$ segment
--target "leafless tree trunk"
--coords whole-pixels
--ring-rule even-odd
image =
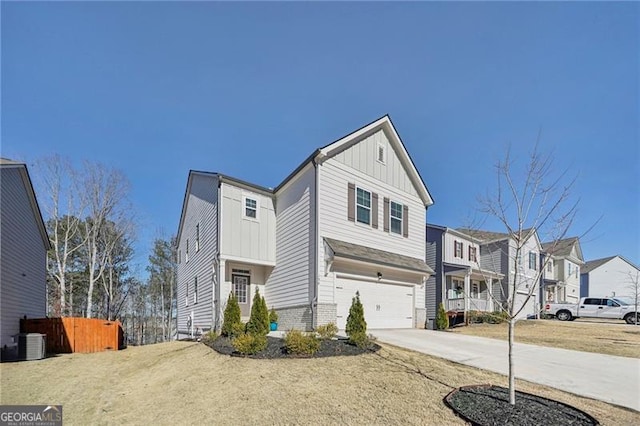
[[[629,284],[627,287],[631,295],[631,298],[634,302],[634,312],[636,313],[634,323],[637,327],[640,319],[638,314],[640,294],[640,272],[636,271],[635,274],[631,272],[628,272],[628,277],[627,279]]]
[[[508,291],[505,303],[497,298],[501,295],[492,295],[500,308],[505,311],[508,318],[509,399],[511,404],[515,405],[515,363],[514,354],[515,326],[519,315],[537,291],[545,269],[550,257],[546,256],[543,265],[536,259],[535,274],[525,274],[522,267],[527,242],[538,235],[545,235],[545,241],[551,241],[553,247],[565,237],[573,222],[577,209],[577,202],[572,202],[570,198],[573,180],[566,180],[566,172],[555,175],[552,169],[552,157],[539,154],[537,143],[522,172],[514,169],[515,162],[508,150],[504,160],[496,163],[497,183],[495,190],[480,198],[480,211],[485,215],[483,223],[488,220],[497,223],[509,237],[508,253],[501,253],[509,258],[509,270],[506,276],[500,279],[501,288],[506,278]],[[519,291],[524,296],[522,305],[518,306],[516,295]],[[492,282],[493,277],[485,277],[485,282]],[[497,268],[492,271],[496,274],[500,272]]]

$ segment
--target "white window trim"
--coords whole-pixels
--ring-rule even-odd
[[[391,200],[389,200],[389,233],[393,235],[403,236],[404,216],[404,204]],[[393,209],[392,208],[392,204],[400,205],[400,212],[401,216],[399,220],[400,220],[400,228],[399,232],[392,231],[392,219],[398,220],[398,218],[393,216],[392,213]]]
[[[258,196],[250,195],[243,195],[242,200],[242,215],[243,219],[255,221],[259,221],[260,213],[260,199]],[[247,208],[246,204],[247,198],[256,202],[256,208],[255,206],[256,213],[256,217],[247,216],[246,212]]]
[[[376,147],[376,161],[381,164],[386,165],[387,159],[387,148],[383,143],[379,142],[377,142]],[[380,160],[379,155],[380,149],[382,149],[383,153],[383,157],[382,161]]]
[[[197,304],[198,292],[198,288],[197,283],[198,285],[198,279],[196,275],[194,278],[194,284],[193,303],[196,304]]]
[[[372,212],[373,192],[356,185],[354,193],[355,199],[354,201],[355,205],[355,223],[361,226],[365,226],[370,227],[372,226]],[[370,206],[368,207],[358,204],[358,190],[361,190],[365,192],[369,193],[369,198]],[[358,206],[369,210],[369,222],[365,223],[358,220]]]
[[[235,284],[233,281],[233,276],[239,276],[248,277],[248,283],[246,284],[245,295],[245,302],[238,301],[238,303],[245,304],[249,303],[251,284],[251,270],[248,270],[236,268],[232,268],[231,272],[232,280],[232,291],[236,294],[235,288]]]
[[[529,252],[528,265],[530,270],[538,271],[537,264],[537,253],[536,253],[532,251]],[[533,256],[533,267],[531,266],[532,264],[531,259],[532,261],[532,254]]]
[[[200,249],[200,229],[199,224],[200,223],[196,224],[196,235],[195,250],[197,253]]]
[[[187,239],[186,242],[185,260],[185,263],[188,263],[189,261],[189,239]]]

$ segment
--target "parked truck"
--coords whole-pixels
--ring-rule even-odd
[[[580,299],[579,304],[561,303],[546,303],[545,310],[546,314],[554,315],[558,320],[565,321],[571,321],[577,318],[594,318],[623,319],[629,324],[640,323],[640,314],[638,311],[637,306],[631,305],[617,298],[600,298],[586,297]]]

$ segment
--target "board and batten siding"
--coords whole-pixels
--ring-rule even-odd
[[[187,317],[193,312],[193,328],[209,329],[213,326],[214,316],[214,297],[213,273],[214,261],[218,252],[217,225],[218,217],[218,177],[198,174],[193,174],[189,192],[187,196],[187,206],[185,211],[180,239],[178,248],[180,257],[178,265],[177,310],[178,331],[182,334],[189,331],[187,327]],[[199,224],[200,244],[199,250],[196,251],[196,228]],[[197,300],[194,300],[195,280],[196,276],[198,280],[198,289]],[[186,243],[189,239],[189,262],[186,261]]]
[[[0,176],[2,205],[0,221],[1,272],[0,277],[1,297],[1,337],[0,346],[12,345],[12,336],[19,333],[19,320],[25,315],[30,318],[42,318],[46,316],[46,247],[38,226],[39,217],[32,207],[29,195],[30,191],[18,167],[2,167]]]
[[[412,181],[406,172],[398,156],[388,138],[385,132],[381,129],[358,142],[349,148],[335,155],[333,159],[355,170],[357,170],[381,182],[384,182],[401,191],[410,195],[417,196],[417,192]],[[386,153],[385,163],[377,162],[378,150],[379,146],[383,147]]]
[[[266,294],[265,299],[270,307],[283,308],[310,304],[311,286],[315,285],[313,280],[315,224],[315,167],[310,163],[277,192],[276,203],[276,265],[266,283]]]
[[[475,243],[470,240],[446,231],[445,236],[445,241],[444,245],[445,249],[444,256],[444,262],[460,265],[469,266],[477,268],[481,260],[480,255],[480,248],[479,244]],[[473,262],[469,260],[469,247],[476,247],[476,255],[479,262]],[[463,243],[462,252],[462,258],[458,257],[455,257],[455,242]]]
[[[396,176],[397,172],[389,171],[386,176],[391,182],[384,181],[353,168],[334,158],[330,158],[319,166],[319,237],[317,242],[319,279],[318,303],[334,303],[334,281],[331,275],[325,276],[325,252],[323,238],[327,237],[424,260],[425,252],[425,207],[414,189],[406,193],[393,185],[394,181],[389,176]],[[348,183],[353,183],[357,186],[378,195],[378,228],[348,220]],[[383,228],[384,216],[383,200],[385,196],[408,207],[408,237],[385,232]],[[424,291],[416,297],[416,307],[424,308]],[[387,151],[387,167],[395,164],[392,159],[395,155]],[[371,152],[370,162],[376,162],[374,152]],[[346,151],[357,149],[357,144]],[[401,166],[397,161],[397,168]],[[406,173],[403,168],[401,173]]]
[[[221,256],[228,256],[238,259],[245,259],[249,262],[256,261],[271,263],[275,263],[276,259],[275,249],[276,245],[276,220],[273,199],[269,196],[238,187],[224,181],[221,186],[221,225],[220,252]],[[256,200],[258,204],[257,219],[245,217],[245,197]]]

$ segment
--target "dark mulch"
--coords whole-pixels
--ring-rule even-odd
[[[247,355],[248,358],[261,359],[296,358],[306,357],[309,358],[314,358],[338,356],[352,356],[370,352],[374,352],[380,349],[379,345],[373,344],[368,348],[360,348],[349,343],[346,339],[328,340],[323,340],[318,351],[313,356],[305,356],[290,354],[286,352],[283,339],[267,336],[267,348],[264,350],[254,355]],[[204,343],[221,354],[236,356],[245,356],[236,352],[231,343],[230,339],[222,336],[211,342]]]
[[[566,404],[523,392],[516,391],[516,406],[509,405],[509,392],[507,388],[488,385],[462,387],[454,390],[445,397],[445,402],[458,416],[474,425],[488,426],[493,425],[519,425],[523,426],[554,425],[599,425],[598,421],[586,413]]]

